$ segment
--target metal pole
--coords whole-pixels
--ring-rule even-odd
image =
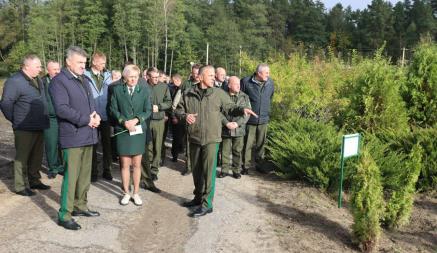
[[[338,196],[338,208],[341,208],[342,206],[342,194],[343,188],[344,170],[344,145],[345,139],[343,136],[341,151],[341,155],[340,178],[340,182]]]
[[[208,64],[209,60],[208,62],[209,52],[209,43],[207,43],[206,52],[206,65],[208,65]]]

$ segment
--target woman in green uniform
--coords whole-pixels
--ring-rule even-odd
[[[142,154],[145,153],[146,133],[146,119],[151,115],[151,103],[149,99],[148,89],[138,83],[140,70],[136,65],[127,65],[123,71],[123,78],[118,84],[114,86],[110,101],[110,114],[116,122],[114,129],[116,141],[117,152],[120,158],[121,164],[121,173],[124,195],[119,203],[126,206],[132,198],[136,205],[142,205],[142,201],[138,193],[141,174],[141,162]],[[133,166],[133,175],[132,175],[134,187],[132,197],[129,191],[130,175],[130,166]]]

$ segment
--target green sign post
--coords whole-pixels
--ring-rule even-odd
[[[355,134],[344,135],[342,139],[341,154],[340,183],[338,197],[338,208],[342,208],[342,193],[343,189],[344,171],[344,160],[350,157],[357,156],[359,153],[360,140],[361,138],[359,133]]]

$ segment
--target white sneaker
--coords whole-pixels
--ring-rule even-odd
[[[131,196],[129,194],[125,193],[123,197],[120,201],[120,204],[123,205],[127,205],[129,202],[131,198]]]
[[[133,194],[132,199],[133,197],[134,203],[135,205],[139,206],[143,204],[143,203],[139,195],[140,194]]]

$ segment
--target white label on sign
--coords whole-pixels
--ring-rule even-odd
[[[359,134],[353,134],[349,135],[345,135],[344,138],[343,154],[343,158],[345,158],[353,156],[358,155],[359,145]]]

